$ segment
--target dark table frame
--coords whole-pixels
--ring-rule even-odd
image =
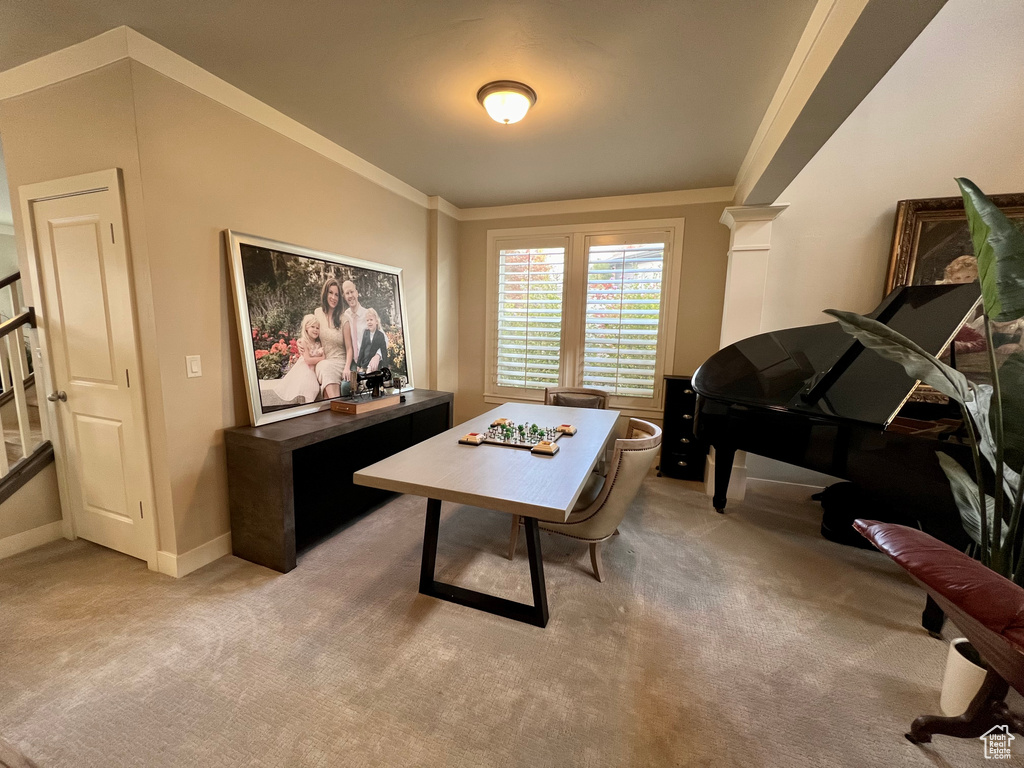
[[[543,628],[548,624],[549,615],[540,542],[538,521],[534,518],[522,517],[525,527],[534,605],[529,605],[441,582],[434,579],[441,507],[442,500],[431,498],[427,500],[427,508],[419,588],[419,593]]]

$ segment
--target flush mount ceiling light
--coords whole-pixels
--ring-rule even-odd
[[[498,123],[509,124],[520,121],[537,101],[537,96],[534,90],[525,84],[515,81],[503,80],[488,83],[481,87],[477,94],[477,98],[491,117]]]

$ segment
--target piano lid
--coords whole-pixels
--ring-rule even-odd
[[[770,332],[739,341],[711,356],[694,375],[693,387],[704,398],[834,419],[849,420],[887,426],[917,385],[898,365],[863,347],[834,322]],[[981,299],[978,283],[957,285],[900,287],[891,293],[871,315],[936,355],[946,348]]]

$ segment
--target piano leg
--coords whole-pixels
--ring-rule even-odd
[[[939,638],[944,624],[945,616],[944,612],[940,606],[930,596],[927,596],[926,605],[922,615],[922,626],[932,637]]]
[[[713,505],[718,513],[724,514],[727,501],[727,493],[735,456],[736,449],[731,447],[715,446],[715,467]]]

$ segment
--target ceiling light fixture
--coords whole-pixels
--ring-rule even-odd
[[[533,89],[523,83],[507,80],[501,80],[488,83],[481,87],[477,94],[477,98],[494,121],[505,124],[516,123],[522,119],[537,100],[537,94]]]

